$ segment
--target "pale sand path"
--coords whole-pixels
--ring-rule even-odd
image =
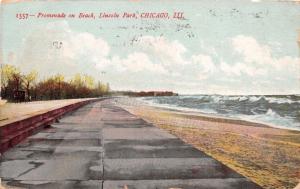
[[[24,119],[31,116],[39,114],[68,105],[78,102],[88,100],[92,98],[84,98],[82,99],[74,99],[56,100],[42,101],[38,101],[19,103],[6,103],[2,105],[0,105],[0,127],[6,124],[23,119]]]

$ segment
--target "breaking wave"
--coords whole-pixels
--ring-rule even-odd
[[[275,127],[284,128],[294,130],[300,130],[300,95],[244,95],[234,96],[212,95],[183,95],[181,96],[157,97],[146,97],[142,99],[152,105],[183,110],[196,111],[208,114],[244,119],[256,122],[263,122]]]

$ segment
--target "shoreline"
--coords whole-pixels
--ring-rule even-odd
[[[131,98],[116,99],[116,103],[120,105],[132,114],[139,116],[148,122],[175,135],[184,141],[203,151],[233,169],[257,183],[263,187],[268,189],[279,188],[288,188],[292,189],[300,182],[300,131],[276,128],[263,124],[259,124],[245,121],[211,117],[200,114],[195,115],[185,112],[174,111],[151,106]]]
[[[140,99],[135,99],[143,103],[144,105],[163,110],[170,111],[181,114],[200,117],[203,119],[211,120],[216,121],[221,120],[219,121],[226,122],[236,124],[246,125],[247,126],[252,125],[250,126],[267,127],[274,128],[278,129],[294,131],[299,131],[300,133],[300,128],[298,129],[296,128],[283,126],[277,125],[270,123],[248,119],[246,118],[232,117],[215,113],[207,113],[200,110],[189,108],[183,108],[174,106],[174,107],[162,104],[163,105],[148,102]]]

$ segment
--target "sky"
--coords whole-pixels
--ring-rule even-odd
[[[36,1],[17,3],[2,4],[1,39],[2,63],[17,65],[24,73],[34,70],[38,71],[40,79],[59,73],[71,78],[76,73],[88,74],[104,82],[109,82],[112,90],[169,90],[183,94],[300,94],[300,47],[297,41],[300,37],[300,3],[294,2],[282,2],[262,0],[207,0],[199,1],[195,0],[179,1],[161,0],[149,1],[128,1],[122,0],[112,1],[96,1],[74,2],[70,1],[40,2]],[[31,14],[44,13],[93,13],[97,15],[101,13],[120,13],[167,12],[171,15],[175,12],[184,12],[184,19],[63,19],[31,18],[27,20],[20,20],[16,18],[16,13],[27,13]]]

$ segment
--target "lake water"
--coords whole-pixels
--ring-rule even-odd
[[[265,123],[275,127],[291,129],[292,130],[300,130],[300,95],[244,95],[234,96],[212,95],[182,95],[178,96],[158,97],[145,97],[141,99],[151,105],[181,110],[196,111],[213,115],[226,116],[226,117],[242,119],[256,122]]]

